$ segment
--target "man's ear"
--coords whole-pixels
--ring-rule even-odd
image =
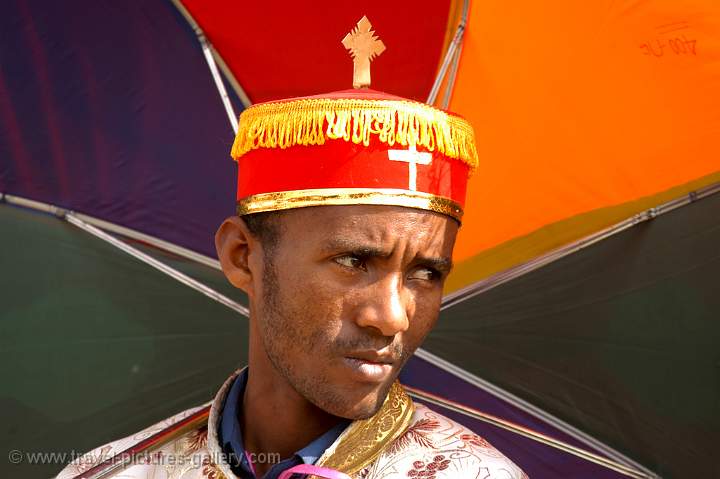
[[[249,262],[250,253],[259,247],[257,240],[252,236],[243,220],[239,217],[232,216],[226,219],[216,232],[215,243],[217,253],[223,272],[231,284],[251,295],[252,283],[252,273]]]

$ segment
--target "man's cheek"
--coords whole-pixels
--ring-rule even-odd
[[[414,349],[420,346],[435,325],[437,319],[437,315],[429,316],[417,316],[410,322],[411,326],[408,332],[409,339],[408,340],[409,345]]]

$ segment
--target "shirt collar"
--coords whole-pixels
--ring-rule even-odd
[[[314,440],[306,446],[295,453],[296,456],[300,457],[305,464],[315,464],[325,451],[327,449],[334,443],[351,422],[350,420],[344,420]]]
[[[220,415],[220,423],[218,428],[219,436],[219,441],[223,451],[227,456],[227,461],[235,472],[239,473],[238,468],[244,473],[238,475],[253,477],[252,470],[244,454],[245,450],[243,444],[239,413],[242,409],[242,400],[247,380],[248,371],[246,367],[235,379],[225,399]]]
[[[248,376],[248,368],[244,369],[234,381],[226,397],[220,413],[220,423],[218,428],[220,445],[228,458],[228,462],[233,470],[242,477],[255,477],[245,455],[245,449],[243,443],[240,418],[242,413],[242,402]],[[292,458],[284,460],[270,469],[265,477],[274,477],[277,475],[272,473],[278,468],[277,474],[288,468],[301,463],[314,464],[320,457],[337,439],[352,421],[345,419],[295,453]]]

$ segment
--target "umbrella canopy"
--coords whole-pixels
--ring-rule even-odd
[[[5,205],[0,208],[0,227],[7,232],[0,259],[7,271],[28,271],[25,275],[4,276],[1,285],[4,292],[0,378],[12,387],[2,397],[3,447],[30,453],[54,453],[56,460],[33,464],[28,457],[21,465],[2,463],[5,474],[44,478],[57,472],[73,452],[81,453],[108,441],[131,434],[179,410],[207,402],[231,370],[243,366],[247,357],[247,327],[244,317],[110,245],[52,216]],[[423,359],[413,358],[400,378],[407,384],[428,388],[461,402],[580,447],[585,445],[541,419],[492,394],[480,390]],[[551,472],[568,475],[615,478],[624,476],[599,465],[457,413],[440,408],[441,412],[466,424],[510,456],[529,473],[544,474]],[[240,303],[247,299],[227,283],[221,271],[132,241],[134,247]],[[7,244],[23,245],[11,250]]]
[[[704,186],[720,182],[720,95],[716,86],[720,83],[720,4],[713,0],[672,1],[664,0],[576,2],[571,0],[549,3],[482,1],[472,3],[458,76],[449,107],[467,117],[476,128],[481,163],[480,172],[470,180],[464,235],[459,239],[455,253],[461,263],[448,287],[451,291],[532,258]]]
[[[713,452],[720,440],[720,385],[716,374],[720,355],[720,297],[717,279],[720,269],[720,187],[715,194],[631,228],[516,279],[453,304],[449,303],[424,348],[579,428],[670,478],[719,472]]]
[[[258,2],[242,3],[226,0],[207,2],[192,0],[176,3],[188,10],[192,19],[198,23],[227,66],[230,73],[253,103],[297,96],[305,96],[346,89],[352,87],[352,64],[348,53],[340,41],[364,14],[368,17],[377,33],[388,47],[372,70],[373,88],[424,102],[432,85],[443,50],[457,22],[458,6],[451,0],[422,0],[411,2],[364,1],[351,6],[346,3],[324,0],[308,3],[285,1],[269,5]]]
[[[708,2],[657,1],[509,6],[502,2],[475,2],[465,18],[462,2],[367,2],[351,6],[322,1],[301,7],[294,2],[251,6],[233,2],[167,2],[156,0],[119,6],[95,2],[61,5],[15,0],[0,19],[0,127],[0,191],[91,215],[96,226],[170,250],[180,256],[146,250],[241,303],[245,300],[225,284],[213,259],[212,234],[222,219],[233,213],[235,166],[229,158],[232,131],[190,20],[203,30],[213,47],[236,113],[248,102],[348,88],[351,77],[350,59],[338,40],[365,13],[389,48],[373,65],[373,87],[420,100],[428,98],[440,64],[450,66],[439,100],[470,119],[477,131],[482,163],[472,185],[440,325],[402,376],[409,383],[630,465],[622,453],[660,474],[674,476],[712,471],[710,448],[718,436],[712,408],[720,394],[711,372],[719,357],[710,347],[717,333],[710,320],[719,310],[711,295],[712,283],[697,280],[718,271],[712,247],[717,204],[708,198],[573,255],[572,242],[652,207],[719,181],[717,160],[720,101],[711,86],[719,81],[718,7]],[[14,306],[0,312],[6,333],[4,378],[16,393],[4,397],[7,448],[84,450],[210,398],[223,376],[245,360],[244,325],[238,314],[189,289],[55,219],[2,207],[3,251],[4,286]],[[534,476],[618,477],[618,473],[460,415]],[[654,403],[667,370],[684,379],[682,386]],[[684,444],[671,453],[656,431],[669,431]],[[37,398],[49,388],[60,392],[62,384],[70,387],[50,404]],[[48,476],[58,464],[27,469],[27,475]],[[70,379],[69,371],[88,371],[86,357],[102,367]],[[44,282],[37,279],[48,263],[54,265]],[[55,246],[65,244],[66,257],[53,256]],[[53,332],[44,343],[36,339],[42,330]],[[154,407],[139,407],[145,397]],[[67,441],[69,423],[75,439]]]
[[[19,465],[2,460],[0,468],[4,477],[49,477],[58,473],[73,452],[81,454],[99,445],[143,429],[174,412],[208,401],[217,387],[233,369],[244,364],[247,356],[247,327],[239,314],[68,223],[48,215],[4,205],[0,206],[0,229],[4,234],[0,251],[2,302],[0,328],[0,377],[3,382],[0,442],[3,451],[58,454],[52,459],[25,457]],[[228,284],[218,270],[138,244],[134,245],[148,254],[241,302],[246,298]]]
[[[7,4],[1,21],[0,127],[4,133],[0,137],[0,187],[1,191],[82,212],[207,255],[213,255],[213,233],[221,221],[233,212],[235,166],[228,157],[233,135],[193,32],[172,4],[161,1],[122,6],[103,2],[81,2],[69,5],[17,0]]]

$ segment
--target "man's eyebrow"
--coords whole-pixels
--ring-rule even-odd
[[[364,257],[386,257],[390,256],[391,252],[366,243],[340,238],[334,238],[323,244],[322,249],[326,252],[336,252],[340,251],[355,254]]]
[[[421,256],[416,258],[415,263],[424,266],[433,268],[441,272],[447,273],[451,271],[453,264],[452,259],[447,257],[425,257]]]
[[[323,251],[330,253],[337,252],[343,252],[350,253],[365,258],[370,258],[375,257],[386,258],[391,255],[391,251],[386,250],[361,242],[340,238],[335,238],[330,240],[323,245]],[[452,258],[447,257],[416,256],[412,263],[433,268],[441,272],[450,272],[453,266]]]

